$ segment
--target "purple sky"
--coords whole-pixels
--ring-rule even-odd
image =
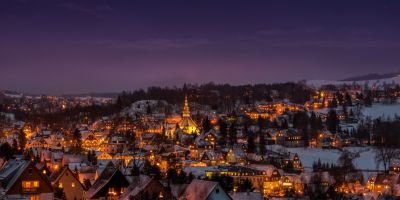
[[[197,83],[209,82],[238,84],[247,83],[267,83],[306,79],[340,79],[375,72],[389,72],[400,71],[400,1],[396,0],[325,1],[275,0],[236,1],[212,0],[208,1],[168,0],[153,1],[113,0],[0,0],[0,89],[8,89],[38,93],[51,93],[56,94],[67,93],[120,91],[153,86],[181,86],[184,82]]]

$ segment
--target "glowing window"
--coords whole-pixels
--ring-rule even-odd
[[[40,200],[40,195],[31,195],[29,198],[29,200]]]
[[[22,190],[25,191],[34,191],[38,189],[39,187],[39,181],[22,181]]]

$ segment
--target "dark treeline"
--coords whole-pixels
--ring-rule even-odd
[[[124,108],[130,106],[134,101],[153,99],[164,100],[171,104],[182,104],[186,94],[189,97],[190,101],[210,106],[214,109],[223,112],[233,111],[237,102],[249,104],[262,100],[267,101],[273,101],[273,99],[287,99],[292,102],[302,104],[309,100],[314,92],[312,89],[300,83],[290,83],[248,85],[234,86],[227,84],[218,84],[210,83],[201,85],[185,84],[181,87],[150,87],[146,90],[140,89],[132,91],[125,91],[119,94],[116,102],[108,105],[76,106],[63,111],[55,112],[42,112],[36,113],[26,112],[22,110],[15,110],[13,112],[18,120],[31,122],[34,124],[39,124],[43,123],[47,124],[52,128],[66,127],[67,124],[74,124],[85,117],[90,120],[94,120],[100,117],[107,116],[118,113]],[[7,104],[5,103],[0,105],[0,111],[8,112],[4,109]]]
[[[303,84],[289,82],[291,83],[267,84],[246,85],[234,86],[227,84],[217,84],[211,83],[200,85],[185,84],[182,88],[172,87],[174,88],[166,87],[149,87],[146,91],[141,89],[129,92],[122,92],[118,97],[117,104],[122,108],[128,106],[132,103],[139,100],[150,99],[166,100],[168,103],[175,104],[181,104],[185,95],[188,95],[191,100],[202,104],[211,105],[214,109],[223,110],[231,109],[237,100],[243,103],[252,103],[261,100],[272,101],[273,98],[283,99],[287,99],[294,103],[304,104],[314,92],[312,89]]]
[[[376,119],[373,123],[373,130],[372,128],[374,139],[377,145],[382,145],[390,147],[396,147],[396,148],[400,147],[400,121],[399,119],[390,121],[384,121],[380,119]]]
[[[77,122],[82,121],[85,117],[89,120],[93,121],[101,117],[108,116],[113,114],[119,111],[119,109],[114,103],[109,105],[97,105],[85,106],[83,107],[78,105],[72,108],[67,109],[64,111],[52,113],[29,113],[21,111],[14,111],[15,117],[18,120],[26,121],[32,123],[33,125],[37,125],[41,124],[48,125],[49,129],[58,130],[62,128],[69,127]]]

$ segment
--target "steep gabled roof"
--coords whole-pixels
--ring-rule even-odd
[[[109,162],[106,167],[102,172],[99,177],[95,182],[92,187],[88,190],[86,194],[86,198],[93,198],[102,188],[106,187],[108,183],[112,180],[113,177],[117,174],[124,178],[125,178],[125,180],[121,180],[121,182],[125,181],[125,183],[129,184],[129,183],[124,176],[119,170],[113,163],[114,162]]]
[[[0,171],[0,181],[2,182],[2,186],[5,191],[8,191],[13,184],[15,183],[18,178],[26,168],[29,164],[28,162],[20,160],[10,160],[6,162],[4,166]]]
[[[18,188],[14,188],[16,183],[21,177],[24,178],[22,175],[27,169],[31,170],[32,168],[32,173],[33,173],[37,174],[38,178],[48,186],[49,191],[53,192],[53,189],[50,183],[47,178],[42,175],[42,174],[31,162],[22,160],[11,160],[1,169],[0,170],[0,180],[2,184],[2,188],[5,192],[6,194],[11,191],[18,191]]]
[[[55,187],[54,183],[55,185],[67,171],[78,183],[79,181],[79,184],[83,187],[81,188],[85,188],[79,180],[77,176],[67,167],[64,167],[61,171],[60,169],[60,173],[54,173],[50,176],[51,182]]]
[[[129,200],[132,195],[133,197],[137,195],[153,180],[151,177],[143,175],[141,175],[133,178],[132,183],[126,190],[123,195],[122,194],[120,200]]]
[[[181,199],[190,200],[206,200],[211,194],[216,187],[218,187],[218,183],[216,182],[202,180],[194,179],[189,185],[186,189],[184,193],[181,197]],[[227,196],[230,198],[228,194]]]

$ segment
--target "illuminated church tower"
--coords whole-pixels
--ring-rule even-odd
[[[184,132],[190,134],[196,133],[197,135],[199,132],[197,125],[192,119],[190,115],[189,105],[188,100],[186,95],[185,97],[184,107],[182,115],[182,119],[179,124],[179,126],[182,130]]]

